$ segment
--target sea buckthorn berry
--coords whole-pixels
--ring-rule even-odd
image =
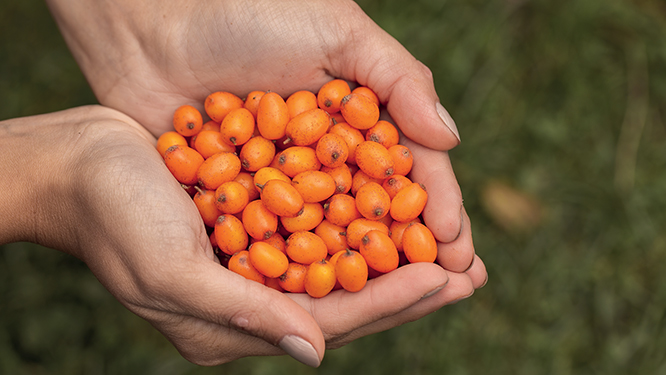
[[[205,225],[211,228],[213,228],[217,219],[222,213],[215,205],[215,191],[201,189],[195,186],[197,192],[192,198],[202,218]]]
[[[386,147],[376,142],[368,141],[363,141],[356,149],[356,162],[359,168],[365,172],[368,176],[382,180],[394,174],[394,161]]]
[[[380,272],[385,273],[395,270],[399,264],[399,255],[394,243],[386,233],[378,230],[370,230],[362,237],[359,250],[361,255],[364,257],[369,267]]]
[[[282,252],[286,254],[286,241],[284,237],[280,234],[276,232],[268,238],[260,241],[265,242],[281,251]],[[252,238],[250,240],[252,244],[252,241],[256,242],[259,240]]]
[[[407,186],[412,184],[411,180],[403,175],[396,174],[386,179],[382,182],[382,186],[386,191],[389,195],[392,200],[399,190]]]
[[[360,188],[364,185],[369,182],[374,182],[379,184],[383,184],[383,179],[379,178],[374,178],[367,175],[364,171],[359,169],[353,174],[352,179],[352,184],[350,190],[351,194],[355,196]]]
[[[234,214],[241,213],[249,201],[249,195],[246,188],[238,182],[232,180],[223,183],[214,191],[214,203],[218,210],[223,213]]]
[[[346,228],[332,223],[326,219],[323,219],[320,223],[314,230],[314,233],[318,235],[325,242],[329,255],[332,255],[347,248]]]
[[[355,220],[359,218],[363,217],[356,207],[355,198],[347,194],[334,194],[324,205],[324,210],[325,218],[335,225],[345,227]]]
[[[252,114],[256,120],[258,109],[259,103],[265,92],[260,90],[256,90],[249,93],[244,101],[243,107],[249,110]]]
[[[331,175],[335,182],[335,193],[348,193],[351,189],[353,176],[352,175],[351,170],[348,165],[344,164],[342,166],[333,168],[322,166],[320,169],[321,171]]]
[[[276,140],[285,136],[287,124],[290,120],[288,107],[283,98],[278,94],[274,92],[268,92],[264,94],[259,103],[256,118],[256,125],[261,135],[265,138],[271,140]]]
[[[360,143],[364,142],[365,138],[361,131],[355,128],[348,124],[343,122],[344,123],[338,123],[331,127],[328,134],[335,134],[340,136],[344,139],[347,144],[348,148],[348,156],[346,162],[355,165],[356,163],[356,159],[355,155],[356,149]]]
[[[389,153],[394,161],[394,174],[406,176],[411,170],[413,165],[413,156],[410,149],[403,145],[398,144],[388,148]]]
[[[335,269],[333,265],[329,263],[326,259],[323,259],[310,264],[306,272],[305,279],[305,287],[307,294],[314,298],[320,298],[325,296],[331,292],[335,285],[337,280],[335,273]]]
[[[349,148],[344,138],[338,134],[327,133],[321,137],[317,143],[315,148],[317,157],[321,164],[330,168],[336,168],[344,165],[349,155]]]
[[[302,113],[291,119],[288,123],[285,130],[285,134],[294,145],[299,146],[306,146],[316,143],[328,130],[331,123],[331,119],[327,112],[319,108],[315,108]]]
[[[390,236],[396,246],[397,250],[401,253],[403,250],[402,238],[403,238],[404,231],[407,227],[413,223],[421,223],[420,219],[418,218],[408,222],[404,222],[394,221],[390,224],[389,229]]]
[[[241,171],[234,179],[234,181],[238,182],[245,187],[248,192],[248,201],[250,202],[260,197],[259,189],[255,186],[254,181],[254,176],[248,172]]]
[[[261,136],[255,136],[248,140],[242,147],[239,154],[239,157],[241,161],[241,165],[244,170],[251,172],[256,172],[261,168],[269,166],[274,159],[276,151],[275,144],[271,141]]]
[[[213,120],[209,120],[203,123],[202,131],[214,131],[219,132],[220,128],[220,123],[218,123]]]
[[[320,108],[330,113],[334,113],[340,111],[341,102],[343,98],[351,93],[351,90],[348,83],[341,79],[334,79],[324,84],[319,90],[317,94],[317,101]]]
[[[379,119],[380,115],[379,107],[370,99],[363,95],[351,94],[344,97],[341,102],[340,111],[343,117],[348,124],[360,130],[368,129],[375,125]]]
[[[257,240],[266,240],[272,237],[277,231],[279,219],[277,215],[267,209],[261,200],[253,200],[248,203],[242,213],[241,220],[246,231],[251,237]]]
[[[229,144],[224,141],[220,132],[211,130],[203,130],[194,137],[193,147],[206,159],[215,154],[222,152],[228,152],[232,153],[236,151],[235,146]]]
[[[416,219],[422,212],[427,202],[428,195],[423,185],[419,183],[413,182],[413,183],[399,191],[392,200],[391,203],[390,213],[394,220],[405,222]]]
[[[170,147],[175,145],[188,146],[188,143],[185,137],[175,131],[168,131],[158,136],[156,147],[159,153],[164,157],[167,149]]]
[[[281,180],[273,179],[265,183],[261,189],[261,201],[269,210],[279,216],[290,217],[297,216],[300,211],[304,209],[304,200],[295,188],[291,184]]]
[[[435,261],[438,253],[436,240],[430,229],[423,224],[419,223],[413,223],[404,230],[402,238],[403,250],[407,259],[410,263],[423,262],[428,262],[430,263]]]
[[[265,285],[265,276],[258,271],[252,264],[249,258],[249,250],[242,250],[232,255],[228,263],[228,269],[233,272],[239,274],[249,280],[252,280]]]
[[[387,121],[383,120],[379,120],[378,122],[366,131],[365,138],[366,140],[376,142],[381,144],[388,149],[392,146],[397,145],[399,141],[399,134],[398,130],[394,125]]]
[[[381,185],[375,182],[368,182],[361,187],[357,192],[355,198],[357,210],[366,218],[373,220],[379,220],[389,213],[391,206],[391,198]]]
[[[301,146],[293,146],[282,151],[277,159],[277,164],[278,168],[291,178],[302,172],[312,170],[318,170],[321,168],[321,164],[317,158],[315,150],[309,147]]]
[[[335,272],[337,280],[346,291],[353,292],[358,292],[366,285],[368,278],[368,267],[365,258],[359,252],[348,249],[346,249],[339,255],[335,263]]]
[[[255,269],[268,278],[277,278],[286,272],[289,265],[289,261],[286,255],[276,248],[265,242],[260,241],[252,244],[248,250],[250,260]]]
[[[279,292],[285,292],[285,291],[279,284],[279,278],[271,278],[267,277],[266,276],[264,285]]]
[[[300,90],[302,91],[297,91],[290,95],[285,101],[287,105],[290,117],[293,118],[297,116],[302,113],[312,109],[318,108],[317,99],[315,94],[310,91],[306,90]]]
[[[233,110],[229,112],[220,125],[220,132],[224,141],[234,146],[244,145],[253,135],[255,127],[255,120],[252,114],[248,109],[242,107]]]
[[[280,217],[280,222],[282,226],[287,232],[292,233],[298,231],[309,231],[315,229],[324,218],[324,211],[323,206],[319,203],[305,203],[302,210],[295,217]]]
[[[322,202],[329,198],[334,194],[336,189],[335,182],[332,176],[324,172],[316,170],[308,170],[300,173],[293,177],[292,184],[303,198],[306,203]]]
[[[279,284],[285,291],[293,293],[305,293],[305,277],[307,270],[307,266],[299,263],[294,262],[290,262],[287,271],[282,275],[278,279]]]
[[[363,95],[367,97],[378,106],[380,105],[380,102],[378,97],[376,93],[371,89],[365,86],[359,86],[352,90],[352,93],[360,95]]]
[[[254,184],[257,191],[261,193],[261,187],[270,180],[274,179],[278,179],[286,182],[291,183],[291,178],[279,169],[272,167],[263,167],[254,173]]]
[[[202,164],[204,163],[204,158],[195,150],[187,146],[175,145],[170,147],[166,150],[164,159],[167,167],[176,180],[185,185],[192,185],[196,184],[198,179],[197,172]]]
[[[386,234],[387,235],[389,234],[389,230],[387,226],[380,221],[365,219],[367,218],[360,218],[351,222],[347,227],[346,232],[347,242],[349,247],[353,249],[359,249],[360,247],[362,238],[371,230],[377,230]]]
[[[328,251],[325,242],[318,236],[314,233],[309,231],[299,231],[293,233],[287,238],[286,243],[287,244],[286,251],[290,259],[296,262],[307,265],[327,257]]]
[[[182,105],[175,110],[173,118],[173,128],[177,132],[185,137],[189,137],[195,135],[200,132],[203,126],[203,119],[201,113],[194,107],[190,105]]]
[[[206,112],[211,119],[217,123],[221,123],[226,115],[233,110],[238,108],[242,108],[244,104],[243,100],[234,94],[223,91],[217,91],[219,92],[214,92],[208,95],[204,102],[204,107]]]
[[[237,176],[241,169],[241,163],[239,158],[235,154],[227,152],[224,152],[215,154],[204,160],[197,172],[197,177],[200,185],[210,190],[216,190],[223,182],[231,181]]]
[[[232,255],[237,252],[246,249],[249,243],[249,239],[241,221],[233,215],[229,214],[223,214],[218,217],[214,227],[214,232],[219,249],[225,253]]]

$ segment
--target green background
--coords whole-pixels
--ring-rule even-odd
[[[471,298],[412,323],[358,340],[345,347],[328,352],[321,367],[315,371],[286,357],[248,358],[214,368],[197,367],[182,359],[169,343],[146,322],[127,311],[98,283],[82,262],[58,252],[22,243],[2,246],[0,253],[0,374],[343,374],[666,374],[666,213],[666,2],[645,0],[500,0],[455,0],[367,1],[358,2],[370,16],[432,70],[440,98],[457,122],[463,142],[451,154],[474,230],[475,248],[487,265],[490,281]],[[43,113],[96,102],[72,58],[42,1],[35,0],[5,0],[0,3],[0,119]]]

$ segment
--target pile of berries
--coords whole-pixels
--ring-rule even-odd
[[[174,111],[173,130],[160,135],[156,146],[170,172],[190,194],[210,234],[210,240],[223,266],[247,278],[284,292],[305,293],[318,299],[339,288],[354,292],[361,290],[369,279],[394,270],[404,264],[416,262],[435,262],[437,255],[437,244],[432,232],[422,223],[421,214],[427,202],[426,188],[408,177],[413,163],[413,155],[407,147],[399,144],[399,131],[390,121],[380,120],[380,102],[373,91],[363,85],[352,90],[346,81],[336,79],[328,82],[316,93],[304,90],[296,92],[285,99],[275,92],[252,91],[244,100],[229,92],[214,92],[205,99],[204,108],[209,120],[205,122],[201,111],[190,105],[183,105]]]

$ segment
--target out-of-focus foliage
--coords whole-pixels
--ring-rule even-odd
[[[24,374],[198,374],[227,373],[260,374],[580,374],[654,374],[666,372],[666,196],[666,5],[661,0],[504,0],[496,1],[462,0],[364,1],[358,2],[370,16],[432,70],[440,99],[455,119],[464,142],[450,153],[472,222],[476,251],[486,263],[490,277],[488,284],[469,299],[410,324],[358,340],[343,348],[328,352],[322,366],[316,371],[287,358],[247,358],[215,369],[198,367],[185,362],[162,336],[115,301],[80,261],[54,251],[26,244],[6,245],[0,251],[0,373]],[[43,2],[34,0],[4,0],[0,6],[0,119],[46,112],[96,102],[64,44]]]

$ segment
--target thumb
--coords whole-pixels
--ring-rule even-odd
[[[364,14],[355,20],[353,33],[353,43],[348,43],[348,47],[340,54],[342,75],[374,90],[382,103],[386,105],[390,115],[400,128],[404,135],[423,146],[437,150],[449,150],[460,144],[460,137],[455,122],[440,102],[435,89],[432,74],[429,68],[412,56],[400,43]]]
[[[173,282],[168,283],[170,306],[160,306],[159,311],[139,312],[169,339],[183,356],[191,362],[204,365],[213,365],[227,362],[243,357],[288,354],[300,362],[313,367],[318,367],[325,353],[325,340],[318,325],[309,313],[285,295],[254,281],[249,280],[213,262],[207,261],[175,278],[170,278]]]

